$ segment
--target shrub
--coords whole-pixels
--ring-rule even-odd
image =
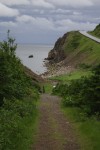
[[[63,97],[63,104],[66,106],[73,106],[82,108],[84,111],[85,112],[89,115],[100,114],[100,65],[96,66],[93,70],[93,75],[90,76],[92,77],[82,77],[81,79],[73,80],[67,84],[58,84],[54,90],[53,89],[53,93],[58,94],[59,92],[59,95]]]
[[[19,149],[18,146],[19,148],[21,144],[24,143],[28,142],[28,137],[26,133],[27,127],[28,124],[30,119],[34,120],[36,116],[36,107],[34,103],[34,100],[27,100],[27,99],[23,101],[24,100],[18,100],[16,99],[12,101],[4,100],[4,102],[3,106],[0,110],[0,149],[3,150],[15,150]],[[34,117],[34,118],[31,117],[35,116]],[[28,122],[26,121],[27,119],[28,121]]]

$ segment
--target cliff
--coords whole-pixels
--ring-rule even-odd
[[[68,33],[66,34],[64,34],[64,36],[58,39],[55,44],[54,48],[49,52],[48,56],[48,60],[52,63],[56,62],[57,63],[61,61],[66,58],[66,54],[65,54],[63,46],[67,37]]]
[[[84,36],[77,31],[72,31],[63,35],[63,37],[59,38],[56,42],[53,49],[49,52],[48,56],[47,60],[48,59],[50,64],[56,64],[60,62],[63,62],[62,65],[69,66],[73,66],[75,67],[81,64],[92,65],[94,65],[100,63],[100,44]]]

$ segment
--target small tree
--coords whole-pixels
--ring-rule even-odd
[[[17,44],[15,44],[15,39],[11,37],[10,36],[10,30],[8,30],[7,35],[7,41],[0,42],[0,51],[5,52],[10,55],[13,56],[15,56],[15,51],[17,47]]]
[[[28,80],[26,75],[25,74],[23,66],[20,61],[15,55],[15,51],[17,47],[17,45],[15,43],[15,39],[11,38],[10,39],[9,32],[10,32],[8,29],[7,37],[7,41],[0,42],[0,107],[3,103],[3,99],[5,98],[8,99],[12,99],[13,97],[21,99],[19,98],[21,98],[26,94],[26,90],[29,84],[29,80]]]

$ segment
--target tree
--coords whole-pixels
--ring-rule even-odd
[[[0,105],[4,104],[3,103],[3,99],[5,98],[8,99],[12,99],[13,97],[18,98],[20,98],[24,96],[26,92],[27,88],[29,84],[29,80],[24,71],[24,68],[20,61],[15,55],[15,51],[17,47],[17,45],[15,43],[15,39],[14,39],[9,36],[9,32],[10,32],[8,29],[7,37],[7,41],[0,42]]]

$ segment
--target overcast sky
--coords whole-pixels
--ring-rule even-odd
[[[9,29],[11,30],[11,34],[16,38],[17,43],[40,43],[48,44],[55,43],[56,40],[65,33],[72,30],[92,30],[94,29],[96,25],[100,23],[100,0],[0,0],[0,40],[5,39],[7,30]]]

